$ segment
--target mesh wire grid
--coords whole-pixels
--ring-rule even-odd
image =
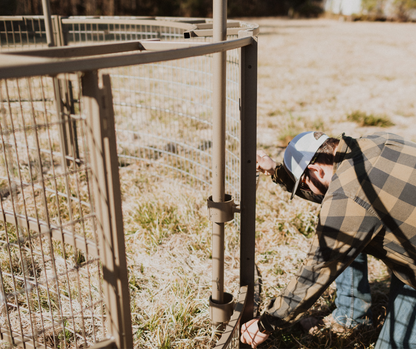
[[[1,262],[0,284],[1,330],[34,345],[44,344],[49,347],[87,347],[105,337],[105,310],[101,284],[102,274],[97,246],[94,206],[89,185],[90,169],[80,102],[80,82],[75,75],[69,75],[60,82],[70,96],[72,109],[61,119],[57,116],[53,78],[43,77],[0,81],[1,115],[1,159],[0,173],[2,222],[0,222],[0,242],[3,246]],[[120,166],[127,166],[134,162],[146,169],[151,164],[163,168],[157,175],[172,179],[175,183],[207,190],[211,187],[212,107],[212,55],[167,62],[110,69],[116,125],[117,145]],[[178,40],[183,38],[184,29],[155,25],[143,25],[104,23],[63,23],[64,40],[69,44],[147,39]],[[226,190],[239,202],[239,147],[239,62],[238,49],[227,52],[226,140]],[[2,50],[24,49],[47,45],[42,18],[23,18],[23,22],[2,20],[0,28]],[[238,330],[234,335],[231,347],[238,347]],[[62,134],[68,132],[68,144],[64,144]]]
[[[38,47],[43,47],[47,46],[47,40],[43,16],[26,16],[24,17],[0,17],[0,51],[8,51]]]
[[[62,157],[62,126],[69,123],[58,119],[54,102],[51,78],[41,77],[25,79],[0,81],[1,115],[1,153],[0,179],[2,186],[1,213],[4,221],[0,222],[1,264],[1,283],[0,288],[2,303],[1,331],[30,344],[41,343],[50,347],[74,347],[88,346],[105,335],[102,286],[93,207],[88,179],[90,175],[82,118],[70,120],[78,131],[77,141],[79,158],[70,160]]]
[[[118,140],[117,144],[121,164],[125,166],[134,162],[145,165],[152,164],[165,168],[162,172],[158,171],[158,175],[165,178],[170,177],[178,183],[207,190],[211,187],[212,105],[212,56],[208,55],[174,61],[118,68],[110,70]],[[91,23],[66,23],[63,19],[63,29],[65,40],[69,45],[96,42],[152,39],[171,40],[183,40],[184,29],[165,26],[156,23],[152,25],[135,24]],[[240,128],[239,111],[239,60],[238,50],[227,51],[226,142],[226,190],[237,202],[240,198],[239,165]],[[208,40],[202,37],[194,40]]]

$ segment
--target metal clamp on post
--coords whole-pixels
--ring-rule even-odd
[[[214,300],[212,296],[209,298],[209,302],[211,321],[215,326],[228,323],[233,312],[235,302],[232,294],[223,291],[221,301]],[[209,220],[219,225],[234,220],[235,205],[231,195],[225,193],[224,198],[224,202],[214,202],[211,195],[207,200],[207,204],[209,212]],[[218,247],[223,251],[223,241]],[[223,264],[223,257],[222,262]]]
[[[216,223],[223,223],[231,221],[234,219],[234,212],[238,212],[234,203],[232,196],[228,194],[225,194],[225,202],[213,202],[211,195],[207,200],[207,204],[209,212],[209,220]]]
[[[225,324],[229,322],[234,310],[235,302],[233,295],[224,291],[223,297],[224,295],[224,303],[221,304],[214,301],[210,295],[209,301],[209,305],[210,311],[211,321],[214,325]]]

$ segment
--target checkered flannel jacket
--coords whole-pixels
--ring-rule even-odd
[[[289,283],[283,293],[272,302],[267,310],[260,318],[264,328],[269,331],[279,329],[299,319],[313,304],[342,271],[353,261],[360,252],[371,254],[384,261],[397,277],[405,283],[416,289],[416,144],[405,140],[398,135],[386,133],[377,133],[360,139],[343,136],[340,141],[334,163],[334,175],[323,200],[316,234],[306,260],[297,274]]]

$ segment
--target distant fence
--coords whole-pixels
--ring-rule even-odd
[[[212,23],[204,19],[132,18],[69,18],[53,17],[54,42],[60,47],[45,49],[47,42],[43,17],[0,17],[1,56],[0,61],[0,152],[0,243],[2,247],[0,261],[0,334],[13,343],[29,347],[76,348],[133,347],[121,207],[121,198],[118,167],[136,164],[144,169],[157,165],[159,175],[186,186],[209,188],[211,184],[212,136],[212,54],[227,50],[226,115],[226,189],[241,206],[242,240],[250,234],[243,229],[251,229],[253,222],[244,225],[244,212],[253,200],[253,195],[245,195],[241,188],[248,188],[252,181],[253,162],[247,158],[248,140],[255,132],[255,114],[250,107],[256,97],[256,70],[253,64],[257,51],[254,38],[258,30],[257,26],[235,21],[228,22],[228,42],[211,43]],[[248,285],[245,263],[254,265],[252,260],[242,261],[241,285]],[[243,311],[241,306],[230,335],[235,334]],[[242,253],[253,246],[243,246]]]

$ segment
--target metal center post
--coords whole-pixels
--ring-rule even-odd
[[[225,189],[225,155],[226,133],[226,51],[214,54],[213,61],[213,156],[212,164],[213,174],[213,194],[208,201],[208,205],[210,208],[210,218],[213,223],[212,238],[212,295],[210,299],[211,317],[212,323],[216,325],[227,322],[232,314],[234,301],[232,295],[224,292],[224,223],[233,219],[233,201],[229,194],[226,198]],[[226,0],[213,0],[213,36],[214,42],[218,42],[225,41],[227,37],[227,4]]]

